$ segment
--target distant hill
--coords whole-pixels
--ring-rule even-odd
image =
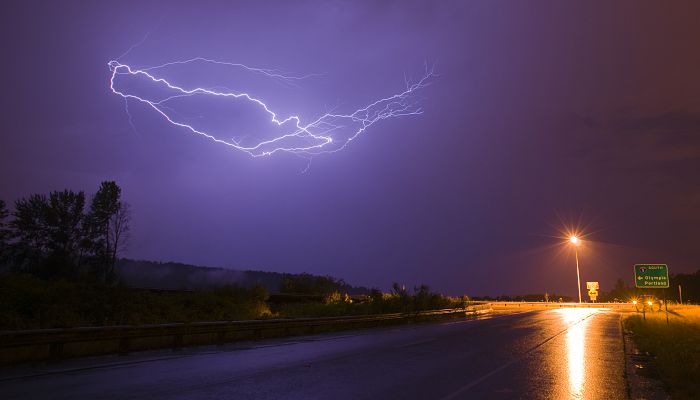
[[[229,285],[236,285],[244,287],[249,287],[259,284],[266,287],[270,293],[279,293],[282,282],[285,277],[298,277],[302,274],[294,274],[260,271],[244,271],[219,268],[198,266],[172,262],[161,262],[125,259],[120,259],[117,264],[116,269],[119,277],[127,286],[139,288],[166,289],[193,289],[208,288]],[[357,287],[345,284],[341,291],[352,295],[369,294],[370,289],[365,287]]]

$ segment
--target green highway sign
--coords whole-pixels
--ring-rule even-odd
[[[638,288],[668,288],[669,286],[668,268],[666,264],[634,264],[635,278],[635,286]]]

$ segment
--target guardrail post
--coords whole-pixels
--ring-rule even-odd
[[[173,345],[173,349],[178,350],[182,349],[183,345],[183,336],[182,334],[178,334],[174,336]]]
[[[120,339],[119,340],[118,349],[118,353],[121,355],[125,355],[129,353],[130,345],[130,340],[128,337],[124,337]]]
[[[52,360],[58,360],[62,358],[63,353],[64,343],[60,342],[54,342],[49,344],[49,359]]]

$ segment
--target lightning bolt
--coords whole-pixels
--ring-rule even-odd
[[[428,85],[434,76],[433,68],[426,64],[424,73],[418,81],[412,83],[407,80],[403,91],[375,101],[348,114],[335,113],[333,109],[305,124],[298,115],[283,117],[271,109],[265,101],[249,93],[200,87],[187,88],[173,83],[157,75],[158,71],[166,67],[196,63],[205,63],[236,68],[290,85],[315,75],[293,76],[275,70],[250,67],[243,64],[225,62],[199,57],[180,61],[175,61],[151,67],[136,68],[113,59],[108,64],[111,73],[110,90],[127,101],[135,100],[149,106],[171,124],[212,141],[244,152],[254,157],[268,156],[281,152],[296,154],[308,159],[317,154],[338,152],[343,149],[375,123],[382,120],[397,117],[423,114],[416,93]],[[210,130],[197,127],[176,113],[170,105],[173,101],[200,96],[237,101],[242,101],[265,115],[272,131],[277,132],[268,139],[259,139],[250,145],[234,138],[225,140],[220,136],[233,136],[228,131],[226,135],[217,135]],[[130,80],[146,83],[155,92],[150,95],[141,95],[128,90]],[[254,137],[263,137],[271,132],[265,131]],[[281,134],[275,130],[286,131]]]

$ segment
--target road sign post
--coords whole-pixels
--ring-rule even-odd
[[[667,303],[667,299],[666,290],[664,290],[664,303],[666,318],[667,326],[669,323],[668,310]]]
[[[592,302],[596,302],[599,292],[598,293],[599,287],[599,282],[586,282],[586,285],[588,292],[589,297]]]
[[[598,291],[593,291],[589,290],[588,293],[589,297],[591,301],[591,302],[595,303],[597,301],[598,293],[599,295]]]
[[[665,289],[669,288],[669,281],[668,268],[667,264],[634,264],[635,280],[635,286],[638,288],[642,288]],[[666,295],[666,291],[664,291],[664,303],[666,314],[666,322],[669,323]]]
[[[668,268],[666,264],[635,264],[634,268],[635,274],[635,286],[638,288],[669,288]]]

